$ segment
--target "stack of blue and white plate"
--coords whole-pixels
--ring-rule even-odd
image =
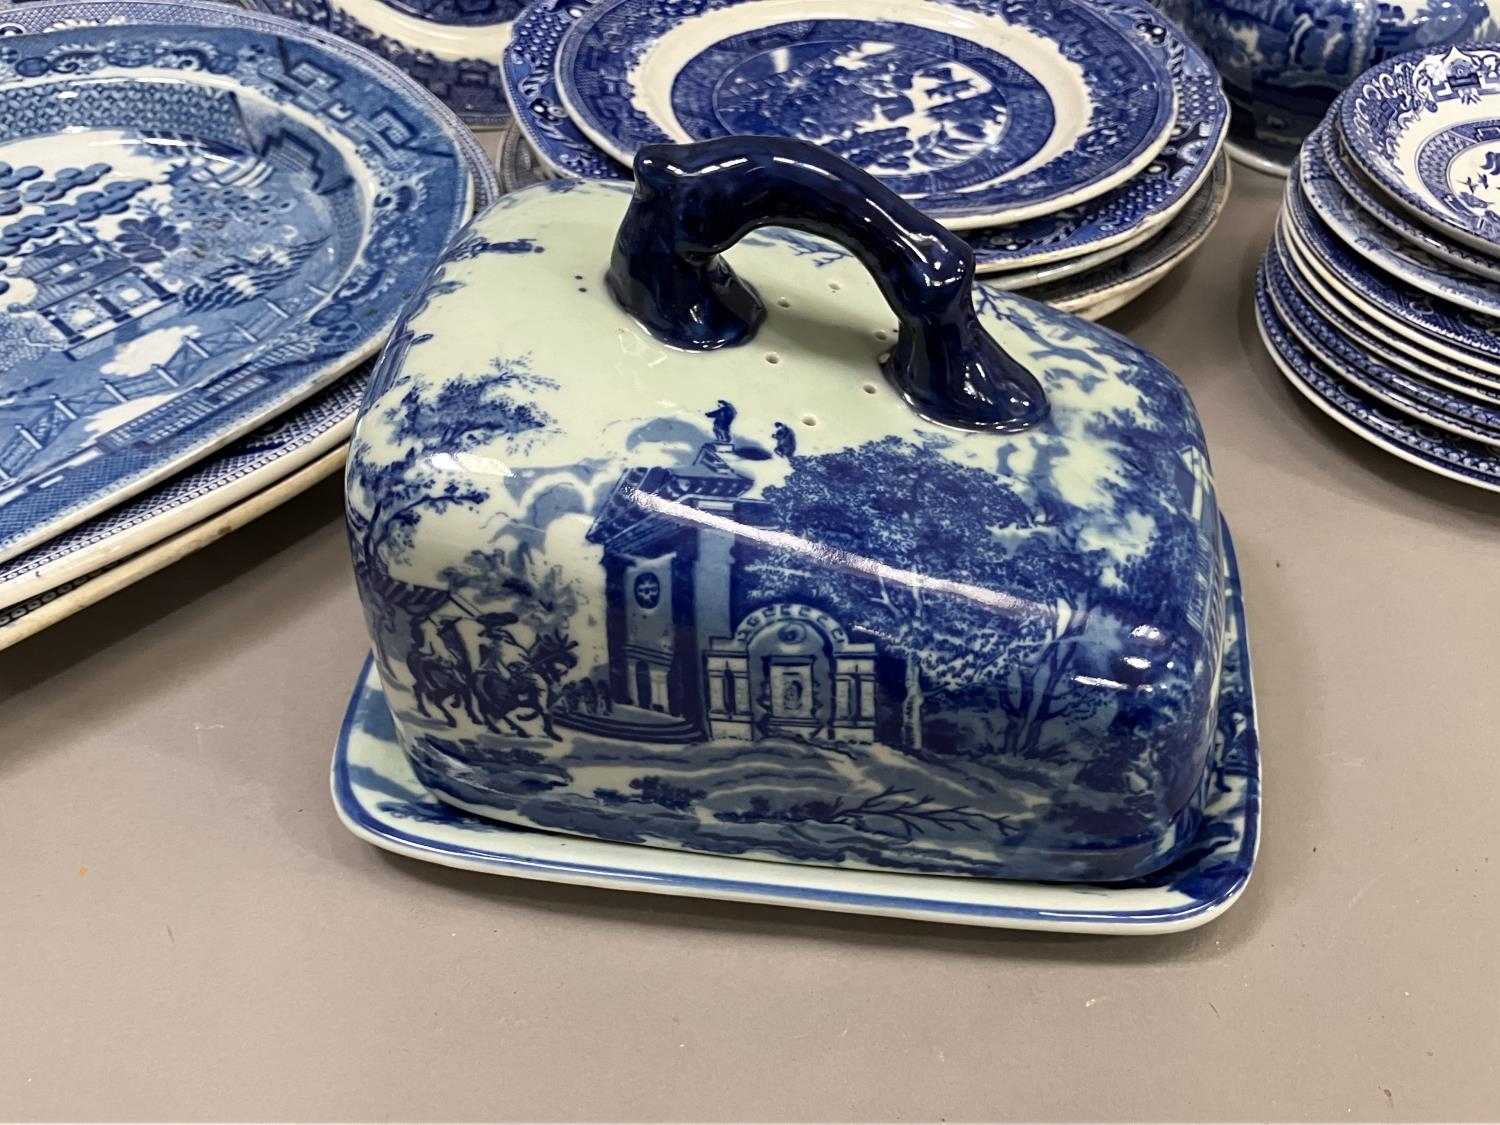
[[[1500,46],[1480,46],[1404,55],[1369,71],[1338,99],[1321,127],[1307,139],[1293,170],[1274,240],[1260,264],[1256,308],[1263,337],[1287,381],[1338,422],[1370,442],[1426,469],[1484,488],[1500,490],[1500,129]]]
[[[645,144],[747,134],[789,136],[821,144],[872,173],[938,220],[967,236],[985,280],[1085,315],[1100,316],[1143,293],[1200,245],[1217,219],[1228,191],[1228,169],[1220,155],[1229,113],[1215,70],[1160,11],[1138,0],[884,0],[875,11],[863,0],[534,0],[514,23],[501,74],[519,132],[501,151],[502,183],[515,187],[534,177],[628,179],[634,154]]]
[[[482,150],[447,107],[401,71],[331,35],[274,16],[196,0],[99,0],[94,3],[36,3],[0,8],[0,425],[0,649],[232,530],[340,468],[371,363],[407,300],[472,212],[498,191]]]

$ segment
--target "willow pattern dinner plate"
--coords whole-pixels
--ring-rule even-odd
[[[1130,31],[1080,0],[876,0],[576,0],[582,14],[562,34],[555,65],[562,103],[580,130],[614,160],[627,164],[643,144],[749,134],[786,136],[814,142],[862,167],[951,228],[964,229],[1021,220],[1095,197],[1140,172],[1165,145],[1175,120],[1171,73]]]
[[[1292,170],[1300,189],[1300,197],[1348,249],[1400,280],[1420,290],[1477,313],[1490,316],[1500,315],[1500,283],[1452,266],[1378,223],[1344,190],[1323,157],[1320,136],[1308,141]]]
[[[1156,10],[1138,0],[1097,0],[1093,7],[1127,29],[1168,67],[1178,113],[1169,140],[1153,160],[1127,183],[1086,202],[1019,222],[964,231],[981,275],[1035,268],[1090,254],[1150,236],[1176,217],[1211,174],[1224,142],[1230,112],[1216,72],[1199,50]],[[533,0],[517,20],[501,67],[515,124],[529,151],[548,175],[582,178],[629,179],[629,171],[606,156],[572,123],[558,93],[553,64],[562,35],[583,13],[574,0]]]
[[[0,560],[9,558],[132,496],[314,393],[379,348],[410,292],[473,209],[475,182],[451,117],[420,86],[368,69],[361,53],[307,37],[291,22],[203,4],[256,26],[189,26],[179,22],[196,4],[96,3],[7,9],[2,20],[9,29],[55,28],[46,34],[11,34],[0,59],[0,318]],[[89,19],[131,23],[60,28],[71,8]]]
[[[1142,295],[1186,260],[1212,232],[1228,199],[1232,177],[1227,156],[1221,154],[1212,176],[1182,213],[1152,238],[1101,266],[1076,276],[1027,288],[1025,296],[1095,320]]]

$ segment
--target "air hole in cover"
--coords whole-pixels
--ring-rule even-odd
[[[814,426],[818,424],[818,420],[815,415],[807,414],[802,417],[801,420],[802,424],[806,426]]]
[[[878,388],[875,384],[867,382],[863,385],[862,389],[866,394],[873,395],[878,392]]]
[[[787,308],[791,307],[791,303],[789,299],[784,297],[778,299],[777,303],[780,308]]]
[[[780,362],[780,357],[778,353],[774,352],[767,352],[764,358],[766,362],[770,364],[776,364]]]

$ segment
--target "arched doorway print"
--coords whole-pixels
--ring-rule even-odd
[[[641,708],[647,710],[652,709],[652,681],[650,665],[644,660],[637,660],[634,673],[636,705]]]
[[[713,639],[706,655],[708,717],[713,737],[753,740],[782,737],[823,741],[873,742],[875,731],[875,644],[853,641],[838,620],[823,610],[795,603],[775,603],[752,610],[745,616],[732,636]]]

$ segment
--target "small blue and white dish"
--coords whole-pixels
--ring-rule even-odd
[[[1418,219],[1492,257],[1500,252],[1500,153],[1495,144],[1495,119],[1500,110],[1500,46],[1486,44],[1426,53],[1416,52],[1393,59],[1363,75],[1340,104],[1337,123],[1353,161],[1388,195]]]
[[[1397,4],[1368,0],[1159,0],[1159,4],[1207,54],[1223,76],[1224,88],[1234,109],[1229,151],[1238,159],[1259,170],[1285,175],[1303,139],[1321,122],[1337,95],[1372,66],[1409,51],[1496,37],[1500,3],[1495,0],[1402,0]]]
[[[1424,381],[1363,351],[1340,334],[1312,296],[1298,289],[1277,255],[1266,256],[1266,291],[1282,322],[1308,352],[1334,374],[1359,391],[1391,405],[1413,419],[1468,440],[1492,444],[1500,443],[1500,409]]]
[[[307,38],[291,22],[214,5],[100,3],[7,8],[0,64],[0,211],[10,220],[0,232],[0,384],[5,394],[0,420],[0,560],[14,556],[139,492],[296,403],[374,353],[422,276],[473,208],[475,181],[452,119],[424,91],[367,70],[358,52]],[[131,23],[60,28],[68,12]],[[202,7],[206,18],[198,27],[175,22]]]
[[[1376,221],[1343,188],[1324,158],[1322,133],[1310,138],[1295,167],[1300,195],[1322,221],[1351,250],[1394,277],[1422,291],[1484,316],[1500,316],[1500,281],[1477,276],[1436,257]]]
[[[581,14],[560,37],[555,67],[562,103],[579,129],[616,162],[628,163],[643,144],[743,135],[783,136],[815,143],[863,168],[927,213],[957,230],[1018,221],[1095,197],[1135,176],[1163,148],[1173,126],[1175,109],[1170,72],[1129,30],[1078,0],[1036,0],[1021,6],[998,0],[886,0],[875,19],[854,0],[575,0]]]
[[[456,242],[383,355],[356,428],[346,485],[354,565],[383,691],[416,777],[442,801],[507,823],[647,846],[842,868],[1020,880],[1117,882],[1147,877],[1193,849],[1205,812],[1226,638],[1223,540],[1203,436],[1186,390],[1161,364],[1113,333],[973,282],[964,242],[858,169],[813,145],[776,138],[732,138],[639,152],[636,188],[565,180],[505,196]]]
[[[333,759],[330,782],[335,809],[350,832],[376,846],[418,860],[471,871],[616,889],[1003,928],[1120,935],[1166,933],[1196,928],[1218,917],[1243,894],[1253,871],[1259,844],[1261,775],[1256,712],[1239,577],[1226,528],[1226,638],[1217,717],[1201,824],[1192,845],[1170,866],[1126,884],[1069,884],[973,879],[781,863],[640,846],[528,829],[467,813],[428,790],[417,777],[404,750],[374,662],[366,664],[352,696]]]
[[[1335,126],[1331,124],[1316,132],[1323,165],[1331,172],[1343,190],[1375,221],[1407,242],[1448,265],[1483,278],[1500,281],[1500,262],[1446,237],[1436,230],[1416,221],[1404,210],[1396,207],[1379,192],[1349,158]],[[1330,122],[1336,121],[1336,109],[1330,111]]]
[[[1368,307],[1357,307],[1329,285],[1325,277],[1309,264],[1305,253],[1299,250],[1279,225],[1271,242],[1288,275],[1302,292],[1309,294],[1319,309],[1325,311],[1336,328],[1348,338],[1359,341],[1362,348],[1387,363],[1392,363],[1432,382],[1439,383],[1465,394],[1483,396],[1485,392],[1500,389],[1500,375],[1485,372],[1462,360],[1437,351],[1416,336],[1401,333],[1369,312]]]
[[[1374,266],[1335,237],[1307,205],[1294,179],[1289,185],[1281,226],[1294,252],[1332,288],[1387,328],[1433,350],[1476,368],[1500,374],[1500,321],[1469,311],[1404,282]]]
[[[509,38],[511,22],[521,9],[523,0],[247,0],[252,7],[335,33],[387,60],[424,85],[450,107],[466,125],[477,129],[498,128],[510,119],[497,62]]]
[[[1289,384],[1332,420],[1368,442],[1412,464],[1442,476],[1491,491],[1500,491],[1500,452],[1495,446],[1469,441],[1409,418],[1405,413],[1358,391],[1319,363],[1285,326],[1271,301],[1267,288],[1265,260],[1257,279],[1257,322],[1271,357]]]

